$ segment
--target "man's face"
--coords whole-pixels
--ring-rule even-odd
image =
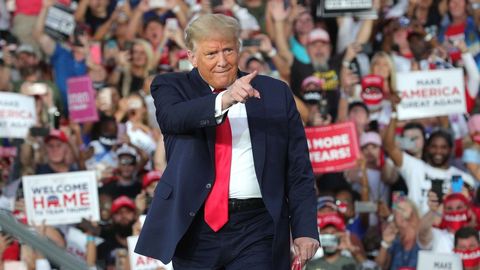
[[[316,41],[307,45],[307,51],[310,58],[314,67],[319,66],[323,67],[327,67],[328,66],[328,62],[330,58],[331,48],[330,44],[328,42],[320,41]]]
[[[480,244],[474,236],[471,236],[467,238],[458,238],[457,240],[457,244],[455,248],[458,250],[465,251],[473,250],[480,247]]]
[[[119,164],[118,167],[121,177],[128,179],[132,178],[135,171],[136,167],[135,159],[132,156],[128,155],[121,155],[118,160]]]
[[[47,142],[46,147],[48,159],[48,160],[53,163],[62,163],[64,160],[68,149],[67,144],[57,139],[51,139]]]
[[[19,69],[24,67],[28,67],[35,66],[37,65],[39,61],[37,57],[33,54],[24,52],[22,52],[17,55],[17,68]]]
[[[203,79],[212,87],[218,89],[225,88],[232,84],[237,78],[237,74],[239,55],[238,43],[235,39],[214,38],[213,39],[203,40],[196,42],[194,51],[189,51],[189,58],[193,66],[197,68]]]
[[[154,47],[158,46],[161,42],[163,35],[164,26],[158,22],[150,22],[146,27],[144,33],[144,35],[145,39],[149,41]]]
[[[428,159],[429,163],[434,167],[443,167],[447,165],[451,153],[451,149],[446,140],[442,137],[435,137],[427,147],[427,151]]]
[[[362,153],[365,157],[368,165],[371,166],[376,166],[378,159],[380,155],[380,147],[377,145],[370,143],[361,148]]]
[[[352,108],[348,115],[349,120],[351,120],[356,124],[357,128],[357,129],[364,130],[369,121],[369,117],[368,114],[363,107],[357,106]]]
[[[136,218],[135,211],[127,207],[121,207],[116,213],[112,215],[112,220],[114,224],[122,225],[125,226],[129,225],[133,222],[134,222]]]
[[[467,210],[467,208],[466,204],[462,201],[457,199],[453,199],[446,202],[444,206],[445,208],[445,212],[448,213],[455,211],[463,211]]]

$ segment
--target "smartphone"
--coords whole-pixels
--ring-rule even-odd
[[[371,44],[369,43],[365,43],[361,45],[361,52],[366,53],[364,54],[371,55],[373,53],[373,49]]]
[[[444,181],[440,179],[434,179],[432,180],[431,181],[431,191],[437,194],[437,196],[440,204],[441,202],[442,204],[444,194],[443,189],[443,183]]]
[[[452,193],[461,193],[463,188],[463,179],[461,175],[453,175],[451,179],[451,187]]]
[[[404,192],[405,191],[393,191],[392,194],[392,209],[396,209],[399,202],[401,202],[405,200],[406,196]]]
[[[165,25],[167,29],[176,30],[179,28],[178,20],[175,18],[168,18],[167,20],[166,18],[166,22]]]
[[[242,46],[247,47],[260,46],[261,41],[258,39],[245,39],[243,40],[242,41]]]
[[[102,58],[101,47],[100,43],[93,43],[90,47],[90,56],[92,61],[97,65],[101,65],[102,61]]]
[[[31,127],[30,130],[30,134],[35,137],[45,137],[49,135],[49,128],[39,127]]]
[[[378,208],[377,204],[375,202],[369,201],[365,202],[359,201],[355,201],[355,212],[358,213],[376,213]]]

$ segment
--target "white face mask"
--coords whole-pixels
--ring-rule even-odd
[[[339,239],[336,235],[330,234],[320,234],[319,239],[320,237],[320,241],[323,251],[323,253],[326,255],[331,255],[337,252],[338,251]]]

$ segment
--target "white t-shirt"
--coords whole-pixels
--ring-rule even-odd
[[[399,172],[405,180],[408,190],[408,198],[415,202],[422,215],[428,211],[427,198],[428,200],[428,192],[431,188],[431,179],[438,179],[443,180],[443,190],[445,194],[448,193],[451,186],[450,181],[452,176],[457,175],[461,175],[464,182],[468,184],[472,187],[474,187],[474,178],[470,175],[453,166],[450,167],[446,170],[432,167],[424,161],[411,156],[404,152],[403,155],[403,163],[401,168],[399,168]]]
[[[444,229],[432,228],[432,241],[427,246],[423,246],[419,243],[418,243],[421,248],[424,249],[431,250],[432,252],[439,253],[451,253],[453,252],[454,244],[454,234],[451,233]]]

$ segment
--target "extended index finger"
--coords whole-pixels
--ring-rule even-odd
[[[249,84],[254,77],[258,74],[258,70],[257,72],[256,70],[251,73],[240,78],[240,80],[244,82]]]

